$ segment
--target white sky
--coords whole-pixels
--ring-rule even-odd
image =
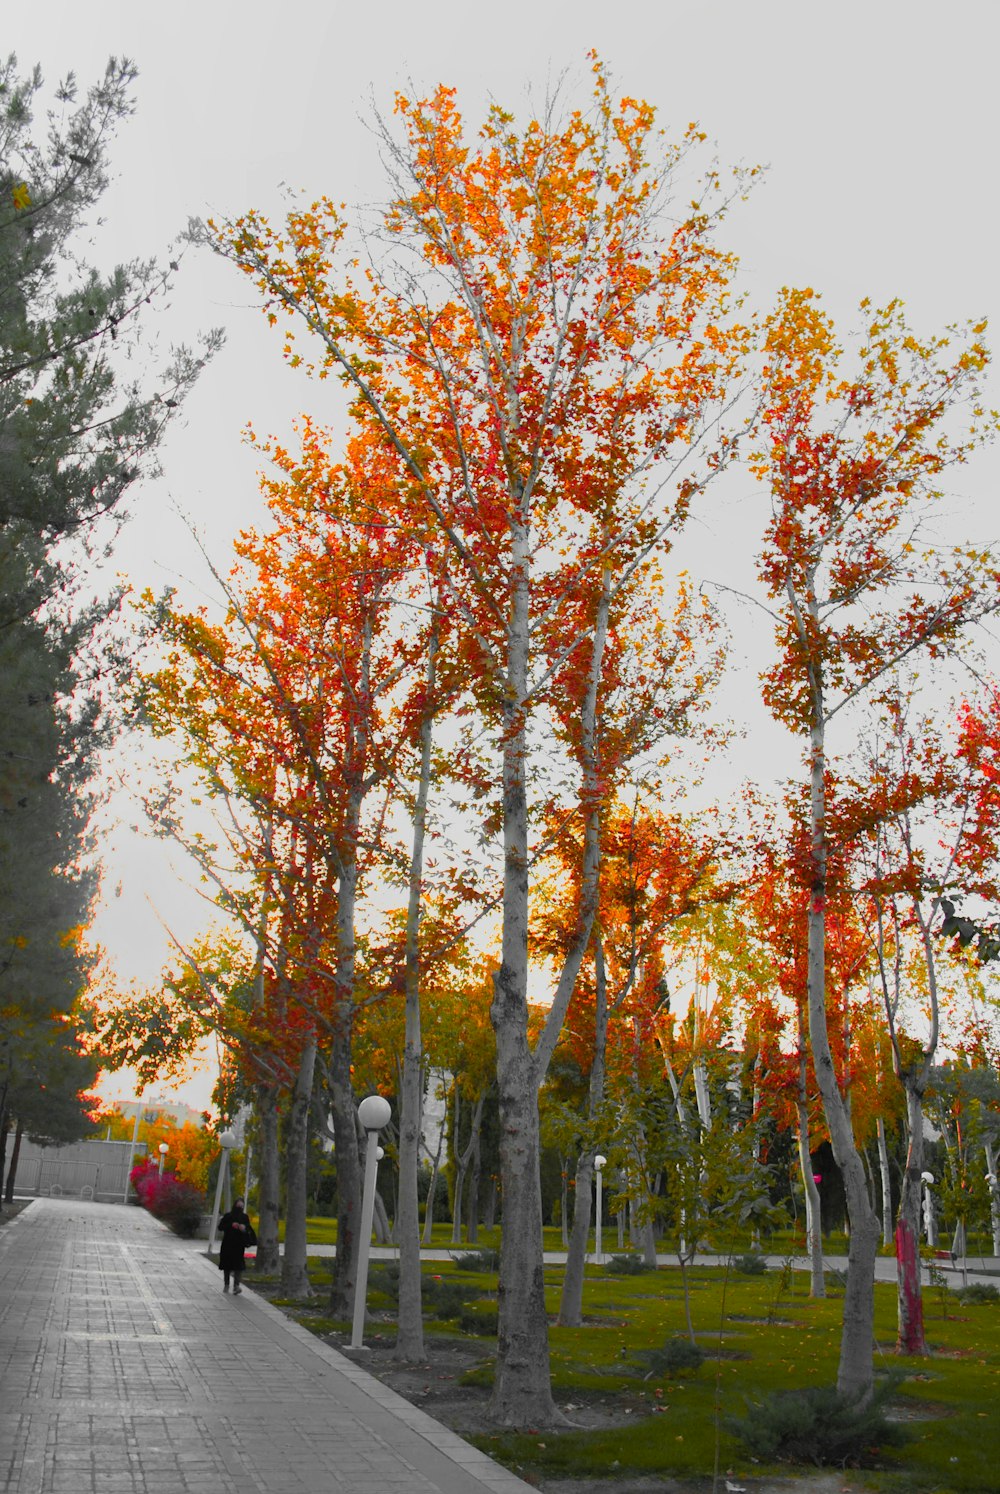
[[[251,205],[278,212],[281,182],[352,203],[379,198],[383,182],[367,118],[372,100],[388,113],[394,87],[456,85],[465,116],[477,123],[489,95],[517,110],[526,92],[569,68],[581,103],[590,90],[585,53],[593,46],[613,70],[616,88],[657,104],[660,123],[679,128],[696,119],[716,142],[722,162],[766,163],[771,169],[749,203],[734,209],[724,237],[743,259],[743,286],[764,307],[783,283],[815,286],[835,315],[847,317],[860,298],[902,296],[919,331],[998,310],[996,155],[1000,136],[1000,9],[994,0],[952,0],[952,4],[790,0],[603,0],[501,0],[495,5],[444,0],[366,5],[175,0],[167,6],[99,0],[37,0],[7,16],[1,45],[17,52],[23,71],[38,61],[50,85],[72,68],[84,86],[98,75],[110,53],[127,54],[140,66],[137,116],[124,127],[112,159],[118,177],[102,206],[106,223],[93,254],[102,262],[165,253],[190,216],[235,213]],[[164,338],[176,341],[217,323],[227,328],[228,346],[205,375],[163,450],[164,478],[135,496],[118,563],[139,587],[205,577],[174,504],[195,518],[218,565],[227,567],[230,539],[258,513],[253,457],[239,442],[243,424],[284,435],[300,407],[326,419],[323,390],[284,369],[278,336],[268,330],[241,276],[209,255],[187,254],[169,312],[158,313]],[[154,979],[168,948],[148,898],[182,928],[198,927],[205,916],[193,895],[183,893],[163,847],[131,833],[127,808],[106,849],[108,901],[96,929],[125,978]],[[691,570],[707,577],[752,576],[749,560],[764,493],[747,479],[702,513],[692,533]],[[1000,452],[992,450],[955,478],[955,488],[969,503],[956,532],[994,538]],[[757,717],[743,749],[745,772],[772,776],[776,741]],[[752,703],[756,670],[744,641],[742,620],[733,662]]]

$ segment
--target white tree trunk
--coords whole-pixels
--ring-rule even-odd
[[[890,1167],[885,1129],[883,1118],[879,1116],[877,1120],[877,1134],[882,1212],[882,1238],[884,1246],[889,1246],[893,1239],[893,1217]]]

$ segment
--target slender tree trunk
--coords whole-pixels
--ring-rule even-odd
[[[551,1388],[547,1315],[544,1296],[538,1095],[539,1078],[528,1040],[528,833],[526,712],[529,638],[530,533],[525,515],[511,522],[512,577],[502,758],[504,871],[501,964],[495,976],[491,1015],[496,1037],[503,1219],[499,1276],[497,1361],[489,1415],[497,1425],[514,1427],[547,1426],[558,1420]]]
[[[336,921],[335,1014],[327,1067],[327,1082],[334,1130],[338,1193],[338,1226],[337,1249],[329,1302],[332,1316],[352,1317],[360,1247],[359,1229],[362,1203],[362,1167],[359,1155],[358,1123],[352,1075],[356,950],[355,918],[358,876],[357,851],[365,787],[358,771],[350,780],[344,819],[343,852],[338,859],[338,888]],[[366,693],[360,690],[358,721],[364,722],[368,705]]]
[[[503,1221],[498,1295],[499,1325],[496,1372],[490,1406],[490,1418],[498,1425],[522,1428],[551,1425],[563,1420],[552,1397],[544,1282],[538,1093],[560,1033],[590,936],[597,907],[600,863],[600,807],[604,799],[597,745],[597,700],[607,628],[610,591],[609,571],[604,572],[581,716],[583,846],[577,923],[561,970],[547,1020],[533,1054],[528,1040],[528,926],[529,922],[527,760],[526,712],[529,644],[530,531],[523,515],[511,520],[512,585],[509,611],[503,742],[504,901],[501,964],[495,976],[491,1017],[496,1035]]]
[[[440,1165],[440,1161],[444,1137],[444,1124],[439,1128],[437,1146],[432,1165],[430,1182],[425,1209],[425,1217],[422,1242],[425,1246],[432,1244],[433,1235],[434,1209]]]
[[[796,1098],[797,1139],[799,1162],[805,1199],[807,1252],[810,1262],[810,1296],[816,1298],[826,1297],[822,1237],[821,1198],[814,1178],[810,1147],[810,1134],[807,1095],[807,1068],[804,1042],[803,1011],[800,1003],[798,1010],[798,1031],[799,1043],[798,1084]]]
[[[467,1213],[466,1238],[469,1243],[474,1244],[478,1243],[479,1198],[481,1175],[481,1116],[482,1106],[477,1108],[476,1122],[472,1137],[472,1152],[469,1171],[466,1215]]]
[[[809,1147],[808,1116],[803,1107],[797,1105],[797,1141],[799,1161],[805,1198],[805,1216],[807,1252],[810,1264],[810,1297],[821,1298],[826,1296],[821,1223],[821,1199],[813,1174],[813,1167]]]
[[[376,1190],[373,1202],[373,1229],[376,1241],[379,1245],[384,1246],[390,1243],[392,1231],[385,1203],[380,1193]]]
[[[4,1201],[12,1204],[14,1197],[14,1192],[23,1132],[23,1123],[19,1117],[16,1126],[9,1167],[7,1173],[4,1195]],[[0,1163],[0,1176],[2,1176],[2,1163]]]
[[[263,1274],[276,1275],[280,1268],[279,1232],[280,1180],[278,1106],[278,1089],[274,1083],[262,1082],[257,1085],[257,1108],[260,1132],[260,1144],[258,1161],[258,1226],[257,1271]]]
[[[466,1183],[470,1177],[470,1168],[478,1147],[483,1111],[488,1091],[484,1091],[478,1096],[472,1109],[469,1136],[464,1148],[458,1151],[459,1105],[459,1089],[456,1084],[454,1133],[456,1152],[456,1177],[453,1210],[453,1224],[452,1243],[461,1243],[462,1214],[476,1209],[476,1200],[472,1201],[471,1205],[466,1202]],[[468,1240],[473,1237],[467,1233]]]
[[[408,894],[405,960],[405,1027],[400,1104],[398,1199],[396,1230],[399,1249],[399,1291],[396,1359],[407,1364],[419,1362],[424,1358],[421,1282],[420,1229],[417,1179],[422,1131],[423,1073],[420,990],[420,953],[419,944],[426,821],[431,775],[432,730],[438,643],[437,626],[431,627],[426,662],[424,713],[420,733],[420,767],[413,817]]]
[[[329,1300],[331,1316],[350,1319],[353,1311],[360,1242],[362,1171],[359,1159],[357,1115],[351,1073],[353,1011],[341,1008],[331,1041],[328,1059],[327,1082],[334,1133],[337,1174],[338,1212],[337,1252]]]
[[[927,1349],[924,1330],[919,1246],[923,1159],[923,1116],[921,1087],[914,1073],[904,1073],[902,1077],[906,1099],[907,1153],[895,1233],[897,1272],[897,1352],[911,1355],[926,1355]]]
[[[558,1320],[561,1326],[581,1326],[585,1260],[590,1228],[592,1203],[593,1153],[589,1146],[582,1150],[577,1162],[573,1225],[567,1256]],[[593,1123],[599,1111],[604,1093],[608,1016],[606,969],[601,934],[598,930],[595,940],[595,1029],[594,1052],[588,1086],[588,1123]]]
[[[0,1179],[3,1179],[6,1160],[7,1140],[9,1121],[9,1115],[6,1101],[8,1087],[5,1083],[0,1100]],[[2,1200],[0,1200],[0,1209],[2,1209]]]
[[[307,1272],[307,1242],[306,1235],[309,1120],[316,1055],[315,1033],[309,1035],[303,1045],[291,1101],[286,1134],[286,1182],[285,1247],[282,1259],[281,1286],[284,1294],[294,1297],[307,1297],[313,1295]]]
[[[877,1135],[882,1211],[882,1241],[885,1246],[891,1245],[893,1238],[893,1216],[890,1167],[884,1121],[880,1115],[877,1120]]]
[[[452,1201],[452,1225],[451,1244],[461,1244],[461,1221],[464,1196],[465,1156],[460,1139],[461,1093],[457,1079],[454,1087],[453,1110],[453,1145],[455,1172]]]
[[[811,884],[808,917],[808,998],[810,1046],[834,1155],[843,1177],[851,1229],[837,1385],[840,1392],[864,1404],[871,1398],[874,1381],[874,1269],[879,1237],[878,1222],[869,1201],[864,1171],[854,1140],[850,1119],[839,1089],[829,1039],[826,1002],[825,939],[827,852],[826,830],[824,717],[821,690],[817,700],[811,737],[810,770]]]

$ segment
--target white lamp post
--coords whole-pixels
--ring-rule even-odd
[[[374,1208],[374,1200],[378,1154],[378,1133],[389,1121],[392,1112],[388,1100],[378,1095],[370,1095],[360,1102],[357,1114],[366,1133],[366,1147],[358,1267],[356,1282],[351,1349],[363,1348],[363,1335],[367,1290],[367,1279]]]
[[[921,1174],[921,1180],[924,1186],[923,1210],[925,1227],[925,1234],[928,1245],[932,1247],[937,1245],[937,1232],[931,1186],[934,1182],[934,1175],[929,1171],[924,1170]]]
[[[604,1263],[602,1244],[602,1220],[603,1202],[602,1195],[603,1169],[608,1159],[602,1155],[598,1154],[594,1158],[594,1164],[596,1176],[596,1219],[595,1242],[595,1264],[600,1265]]]
[[[211,1257],[215,1234],[219,1218],[221,1197],[229,1162],[230,1151],[236,1144],[237,1139],[234,1133],[227,1129],[222,1132],[218,1138],[221,1149],[221,1153],[214,1204],[210,1224],[207,1254]]]
[[[169,1148],[165,1142],[161,1142],[158,1147],[159,1155],[159,1160],[158,1175],[162,1178],[166,1156],[168,1152]]]

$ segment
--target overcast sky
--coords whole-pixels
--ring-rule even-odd
[[[667,128],[698,120],[726,163],[765,163],[766,181],[731,215],[724,238],[742,256],[742,283],[756,305],[766,307],[782,284],[813,285],[837,317],[849,317],[860,298],[903,297],[919,332],[985,313],[997,328],[998,13],[996,0],[927,4],[738,0],[697,4],[668,0],[509,0],[307,4],[129,3],[36,0],[7,18],[2,44],[27,68],[39,62],[49,85],[73,69],[84,86],[99,74],[109,54],[126,54],[138,63],[137,114],[123,127],[113,158],[116,179],[103,204],[105,223],[92,254],[102,262],[165,253],[190,216],[229,215],[252,205],[278,212],[281,183],[351,203],[379,199],[383,178],[369,124],[373,104],[388,113],[394,89],[453,84],[466,117],[477,123],[490,96],[516,111],[566,70],[569,95],[584,103],[589,87],[586,52],[596,47],[621,92],[650,99]],[[254,458],[239,442],[244,424],[284,435],[299,408],[327,419],[322,390],[289,373],[242,277],[208,254],[187,253],[169,309],[156,313],[164,339],[190,338],[199,327],[225,326],[228,346],[205,374],[163,452],[164,477],[134,496],[132,521],[120,542],[119,565],[138,585],[205,584],[204,571],[176,508],[192,516],[222,569],[233,534],[258,514]],[[168,949],[148,899],[181,927],[199,922],[193,897],[179,893],[164,850],[131,833],[126,812],[107,844],[106,904],[97,928],[125,978],[153,979]],[[718,577],[760,520],[762,494],[748,479],[700,515],[692,537],[693,570]],[[999,455],[994,449],[955,477],[955,512],[978,537],[994,538]],[[768,761],[770,747],[757,724],[744,750],[748,771]],[[751,693],[756,667],[737,639],[735,666]]]

